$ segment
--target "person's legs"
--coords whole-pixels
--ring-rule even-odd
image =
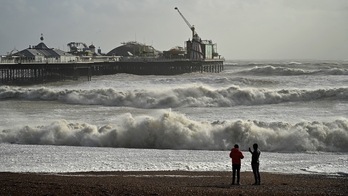
[[[256,185],[260,185],[261,181],[259,170],[259,164],[252,164],[252,168],[254,176],[255,182],[254,184]]]
[[[257,182],[260,186],[261,180],[261,179],[259,171],[259,164],[257,164],[256,167],[256,175],[257,177],[256,180],[257,178]]]
[[[240,164],[237,168],[237,183],[239,186],[240,182]]]
[[[255,185],[258,184],[257,168],[257,164],[251,164],[254,176],[255,184],[254,182]]]
[[[236,167],[236,166],[234,163],[232,166],[232,185],[236,184],[235,183]]]

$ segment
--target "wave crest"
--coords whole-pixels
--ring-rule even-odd
[[[93,105],[120,106],[143,108],[165,108],[188,107],[229,107],[239,105],[252,105],[275,104],[289,102],[308,101],[328,99],[337,100],[348,100],[348,88],[337,88],[329,89],[307,90],[296,89],[290,90],[275,90],[251,88],[242,88],[238,86],[233,86],[221,89],[214,89],[204,86],[189,86],[187,87],[170,89],[166,90],[149,90],[117,91],[114,89],[73,90],[55,90],[47,88],[37,88],[39,89],[8,87],[0,87],[0,99],[4,99],[11,98],[29,100],[40,100],[59,101],[70,104]]]
[[[282,67],[281,67],[269,65],[267,66],[257,66],[250,69],[239,72],[239,73],[255,75],[276,75],[285,76],[306,75],[348,75],[348,69],[342,68],[332,68],[313,70],[314,69],[309,70],[301,69],[302,68]]]
[[[246,121],[202,122],[191,120],[184,115],[173,112],[164,111],[158,116],[143,116],[135,117],[128,113],[118,117],[121,123],[104,125],[100,127],[84,123],[74,123],[64,120],[58,121],[48,125],[34,127],[26,126],[20,129],[4,130],[0,132],[0,143],[7,143],[54,145],[83,146],[108,147],[137,148],[170,149],[193,149],[210,150],[228,150],[237,142],[244,151],[254,143],[258,143],[261,149],[265,151],[285,152],[324,151],[348,152],[348,120],[344,119],[336,120],[332,122],[302,122],[295,124],[280,122],[275,122],[271,123],[256,121]]]
[[[9,87],[0,87],[0,99],[12,98],[28,100],[43,100],[60,101],[71,104],[91,105],[124,106],[144,108],[203,107],[227,107],[239,105],[253,105],[274,104],[288,102],[307,101],[327,99],[340,100],[347,100],[348,96],[348,88],[342,88],[310,90],[302,90],[298,89],[290,90],[274,90],[250,88],[241,88],[237,86],[233,86],[223,89],[213,89],[203,86],[190,86],[192,87],[179,88],[160,91],[142,90],[144,91],[129,91],[119,92],[113,89],[75,90],[54,90],[47,88],[32,89]]]

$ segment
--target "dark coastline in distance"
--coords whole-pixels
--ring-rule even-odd
[[[241,186],[235,185],[231,186],[231,172],[222,172],[208,171],[200,172],[178,171],[111,171],[109,172],[89,172],[67,173],[22,173],[0,172],[0,195],[346,195],[348,192],[348,176],[332,176],[309,174],[287,174],[261,173],[261,178],[262,182],[260,186],[253,186],[253,175],[250,171],[241,173]]]

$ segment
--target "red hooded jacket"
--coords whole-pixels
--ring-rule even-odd
[[[230,153],[230,158],[232,158],[232,164],[241,164],[241,159],[245,158],[244,157],[243,153],[238,149],[240,148],[232,148],[231,152]]]

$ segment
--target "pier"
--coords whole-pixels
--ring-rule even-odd
[[[51,82],[65,80],[78,80],[84,78],[90,81],[93,76],[116,74],[123,73],[139,75],[173,75],[196,72],[202,72],[219,73],[224,69],[223,64],[223,60],[217,51],[217,44],[210,40],[203,40],[197,33],[194,26],[192,26],[176,6],[175,8],[178,12],[192,32],[192,38],[185,42],[185,47],[176,46],[166,51],[160,51],[149,45],[139,43],[135,41],[125,42],[120,46],[113,49],[106,54],[102,53],[100,47],[96,52],[96,47],[92,44],[89,46],[82,42],[71,42],[66,45],[71,49],[67,52],[62,50],[48,47],[44,42],[43,34],[41,34],[40,43],[36,45],[30,45],[26,49],[19,51],[15,49],[10,52],[6,55],[0,57],[0,84],[15,85],[24,85]]]
[[[180,60],[156,61],[146,61],[120,61],[108,62],[66,63],[30,63],[26,64],[16,63],[17,64],[10,63],[4,63],[0,64],[0,83],[8,85],[20,85],[35,84],[66,80],[77,80],[82,79],[90,81],[93,76],[102,75],[106,75],[123,73],[141,75],[174,75],[195,72],[205,72],[218,73],[223,70],[223,61],[202,61]]]

